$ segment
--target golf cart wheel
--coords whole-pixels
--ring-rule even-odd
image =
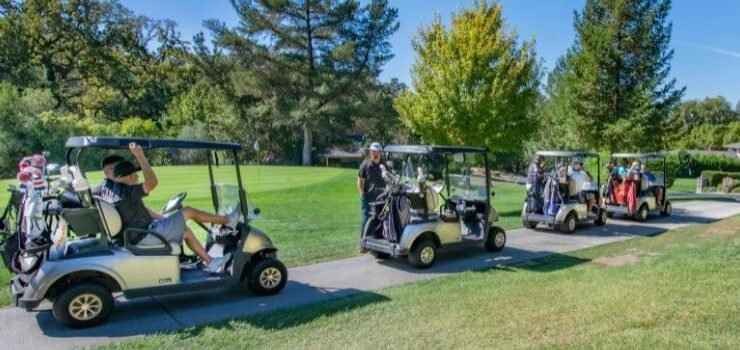
[[[597,217],[595,221],[595,224],[599,226],[602,226],[606,224],[608,218],[607,211],[604,209],[599,209],[598,212]]]
[[[635,219],[638,221],[643,222],[647,220],[649,215],[648,208],[646,204],[642,204],[644,205],[641,205],[637,212],[635,214]]]
[[[386,259],[390,257],[390,254],[382,252],[371,250],[369,252],[375,259],[382,260]]]
[[[563,224],[557,226],[557,229],[561,232],[567,234],[571,234],[575,232],[577,221],[576,217],[574,213],[571,213],[567,215],[567,216],[563,223]]]
[[[287,270],[284,264],[278,260],[273,258],[259,259],[251,269],[248,278],[248,286],[255,294],[264,296],[276,294],[282,290],[286,284],[288,275]]]
[[[95,283],[81,283],[83,284],[72,285],[57,295],[53,303],[53,315],[56,320],[67,327],[74,328],[84,328],[98,325],[105,321],[110,315],[113,309],[114,301],[110,291],[103,286]]]
[[[498,252],[502,250],[505,246],[506,242],[506,235],[505,231],[501,228],[497,227],[492,227],[489,232],[484,245],[487,250],[491,252]]]
[[[422,238],[413,245],[408,256],[408,260],[411,265],[418,268],[428,268],[432,266],[436,260],[436,255],[437,247],[435,242],[429,238]]]
[[[538,224],[537,222],[529,221],[523,221],[523,226],[530,229],[534,229],[536,228]]]
[[[671,215],[672,213],[672,204],[668,201],[667,201],[662,211],[660,212],[661,216],[667,217]]]

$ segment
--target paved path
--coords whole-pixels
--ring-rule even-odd
[[[674,204],[674,216],[667,218],[655,217],[643,224],[627,220],[611,220],[605,227],[584,226],[573,235],[563,235],[544,228],[536,231],[523,229],[509,231],[506,249],[498,253],[488,253],[480,245],[464,249],[454,248],[440,254],[437,264],[431,269],[417,270],[408,266],[403,259],[378,262],[368,256],[358,257],[289,269],[290,282],[282,293],[273,297],[259,298],[247,295],[241,290],[229,289],[183,295],[150,298],[118,302],[112,316],[105,324],[91,329],[75,330],[66,329],[55,322],[50,312],[28,313],[15,307],[0,311],[0,339],[3,349],[65,349],[80,346],[120,341],[127,338],[155,332],[165,332],[287,307],[293,307],[359,293],[384,298],[371,292],[379,288],[452,274],[472,269],[481,269],[500,265],[513,264],[548,255],[557,254],[645,235],[652,235],[691,224],[708,222],[734,215],[740,214],[740,203],[696,201]]]

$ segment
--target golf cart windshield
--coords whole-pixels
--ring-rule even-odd
[[[227,215],[240,206],[239,193],[239,186],[234,184],[215,183],[218,205],[217,213],[220,215]],[[255,219],[258,215],[254,211],[254,206],[247,195],[247,205],[250,210],[248,214],[248,219],[251,220]]]
[[[451,197],[458,197],[466,200],[487,201],[488,197],[484,159],[480,153],[454,153],[449,156],[448,161],[449,193]]]

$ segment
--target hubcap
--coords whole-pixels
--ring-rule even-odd
[[[568,222],[568,227],[569,231],[573,231],[575,230],[575,226],[576,224],[575,219],[571,218]]]
[[[270,267],[262,271],[260,275],[260,283],[263,287],[267,289],[271,289],[277,286],[280,282],[282,278],[282,274],[278,268]]]
[[[434,250],[431,246],[427,246],[422,249],[420,257],[422,262],[422,263],[427,264],[431,263],[433,261],[434,257]]]
[[[672,205],[670,204],[669,203],[666,207],[666,211],[669,215],[672,211]]]
[[[86,321],[97,317],[101,312],[103,308],[103,302],[99,297],[93,294],[81,294],[74,298],[70,303],[68,309],[70,315],[74,318],[81,321]]]
[[[503,233],[499,232],[498,232],[495,237],[495,240],[494,240],[496,247],[502,247],[505,243],[505,236]]]

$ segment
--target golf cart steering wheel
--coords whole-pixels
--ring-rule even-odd
[[[162,214],[166,214],[183,208],[182,203],[185,199],[187,197],[187,193],[185,192],[181,192],[170,199],[163,207],[161,211]]]

